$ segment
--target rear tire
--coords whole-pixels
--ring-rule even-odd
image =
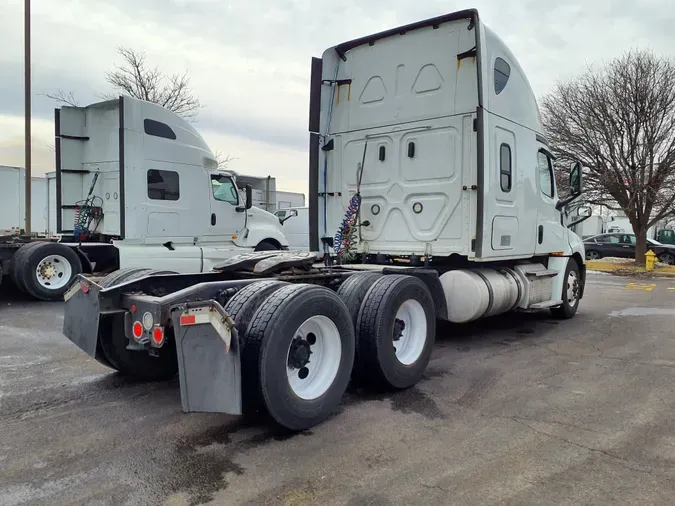
[[[359,313],[357,325],[357,337],[359,363],[356,365],[359,379],[379,388],[392,389],[404,389],[412,386],[420,380],[429,362],[435,340],[436,322],[435,305],[428,287],[417,277],[405,275],[386,275],[375,282],[365,296]]]
[[[251,283],[242,289],[229,299],[224,308],[225,312],[231,317],[234,322],[238,332],[240,349],[243,347],[245,340],[244,338],[250,322],[258,307],[272,294],[290,283],[271,280]]]
[[[378,272],[367,272],[365,273],[360,273],[349,276],[342,284],[339,288],[337,292],[345,303],[350,313],[355,328],[359,311],[366,294],[370,288],[376,281],[382,277],[382,274]]]
[[[590,250],[586,252],[586,260],[598,260],[602,258],[602,256],[598,251],[594,250]]]
[[[41,243],[33,242],[21,246],[13,256],[12,261],[12,265],[10,271],[10,277],[19,291],[23,293],[27,293],[26,287],[23,283],[23,277],[18,265],[29,251]]]
[[[145,351],[136,351],[127,349],[128,340],[124,332],[123,318],[114,319],[102,320],[98,335],[100,350],[108,363],[100,362],[111,367],[124,375],[143,380],[155,381],[169,379],[175,376],[178,371],[177,355],[172,328],[166,328],[166,343],[157,350],[159,356],[153,356]],[[169,274],[175,274],[175,272],[155,270],[146,268],[125,268],[114,272],[100,280],[98,285],[105,289],[110,287],[147,276]]]
[[[37,242],[34,246],[23,253],[16,264],[17,274],[21,279],[21,286],[26,292],[36,299],[46,301],[63,300],[63,296],[70,286],[74,278],[82,272],[82,266],[79,256],[69,247],[58,243],[44,242]]]
[[[291,431],[305,430],[327,419],[338,406],[349,382],[354,358],[355,339],[347,308],[335,292],[322,286],[295,284],[278,289],[256,310],[248,329],[242,354],[242,386],[244,399],[249,399],[279,425]]]
[[[674,265],[675,263],[675,256],[671,253],[664,253],[659,258],[658,256],[659,262],[663,263],[667,265]]]

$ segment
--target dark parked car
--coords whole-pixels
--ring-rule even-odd
[[[607,233],[598,235],[585,239],[584,243],[586,254],[586,259],[590,260],[594,260],[606,257],[635,258],[636,238],[635,234],[617,233]],[[666,264],[671,265],[675,264],[675,245],[667,245],[651,239],[647,239],[647,248],[655,253],[659,261]]]

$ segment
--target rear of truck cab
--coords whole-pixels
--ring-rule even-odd
[[[506,45],[480,20],[476,10],[465,10],[337,45],[314,60],[310,109],[310,216],[316,214],[310,225],[310,249],[323,250],[329,247],[355,192],[361,192],[359,252],[400,256],[414,255],[440,257],[459,255],[475,262],[522,259],[565,250],[568,240],[555,205],[556,196],[551,168],[549,190],[541,189],[544,178],[538,165],[545,138],[535,97],[524,72]]]

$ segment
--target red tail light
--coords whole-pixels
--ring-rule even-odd
[[[153,342],[156,346],[160,346],[163,344],[164,340],[164,332],[162,327],[155,327],[152,334],[152,338]]]
[[[142,324],[138,321],[137,321],[133,323],[132,329],[133,335],[136,340],[137,338],[137,340],[141,338],[143,333],[143,328]]]

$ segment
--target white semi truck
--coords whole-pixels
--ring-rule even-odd
[[[196,130],[159,105],[126,97],[84,107],[63,107],[55,111],[56,140],[56,228],[61,237],[58,241],[35,241],[30,238],[9,236],[0,241],[0,282],[3,274],[9,274],[18,288],[40,300],[60,300],[76,275],[81,273],[108,272],[122,268],[147,267],[180,273],[209,272],[214,265],[231,256],[245,252],[288,249],[288,242],[277,218],[272,214],[244,203],[231,173],[219,169],[216,158]]]
[[[260,252],[233,257],[200,274],[171,274],[139,269],[121,270],[99,280],[81,276],[67,291],[63,333],[89,355],[124,374],[151,379],[179,376],[183,410],[263,415],[289,430],[303,430],[320,422],[336,410],[350,379],[367,388],[405,389],[421,380],[434,346],[437,319],[466,322],[511,311],[549,310],[555,318],[568,319],[576,314],[585,286],[584,248],[581,239],[566,227],[565,207],[581,194],[581,167],[577,163],[570,172],[571,195],[561,196],[556,192],[553,158],[542,127],[535,97],[518,62],[502,41],[480,21],[477,10],[465,10],[339,44],[312,61],[310,105],[309,228],[310,252]],[[200,165],[204,149],[194,136],[173,147],[171,157],[186,165]],[[142,168],[157,168],[139,141],[132,148]],[[162,121],[182,131],[182,119],[166,115]],[[143,124],[142,107],[128,128]],[[167,219],[167,230],[179,225]],[[175,170],[166,161],[161,170]]]

